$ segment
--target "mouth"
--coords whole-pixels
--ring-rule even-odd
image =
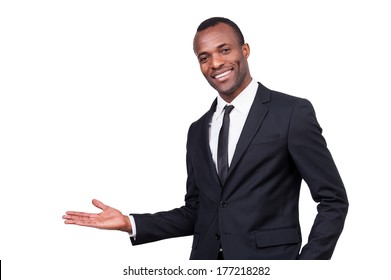
[[[212,75],[212,78],[217,80],[221,82],[227,80],[229,76],[229,75],[232,71],[233,70],[229,70],[225,71],[216,75]]]

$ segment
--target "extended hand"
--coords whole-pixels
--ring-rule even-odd
[[[92,204],[103,211],[98,214],[81,212],[71,211],[67,211],[65,216],[63,214],[64,223],[67,224],[75,224],[75,225],[91,227],[102,229],[114,230],[118,230],[125,231],[131,233],[132,230],[129,218],[128,216],[124,215],[118,210],[106,205],[99,201],[93,198]]]

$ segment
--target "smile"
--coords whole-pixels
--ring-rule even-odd
[[[227,71],[226,71],[222,73],[215,76],[213,77],[216,79],[220,79],[225,77],[231,73],[232,71],[233,70],[229,70]]]

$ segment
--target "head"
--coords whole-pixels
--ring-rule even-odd
[[[195,35],[193,45],[194,51],[198,59],[201,71],[204,76],[211,86],[216,89],[222,98],[229,103],[242,92],[245,87],[251,82],[251,77],[247,60],[250,53],[249,45],[245,43],[243,35],[239,28],[235,23],[228,19],[219,17],[215,17],[206,20],[200,24]]]

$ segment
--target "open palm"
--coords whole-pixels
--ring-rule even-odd
[[[63,217],[65,224],[75,224],[75,225],[91,227],[102,229],[115,230],[120,230],[124,231],[131,232],[131,228],[129,218],[121,213],[120,211],[104,204],[98,200],[95,199],[91,201],[93,205],[102,210],[102,212],[98,213],[91,213],[72,211],[67,211]]]

